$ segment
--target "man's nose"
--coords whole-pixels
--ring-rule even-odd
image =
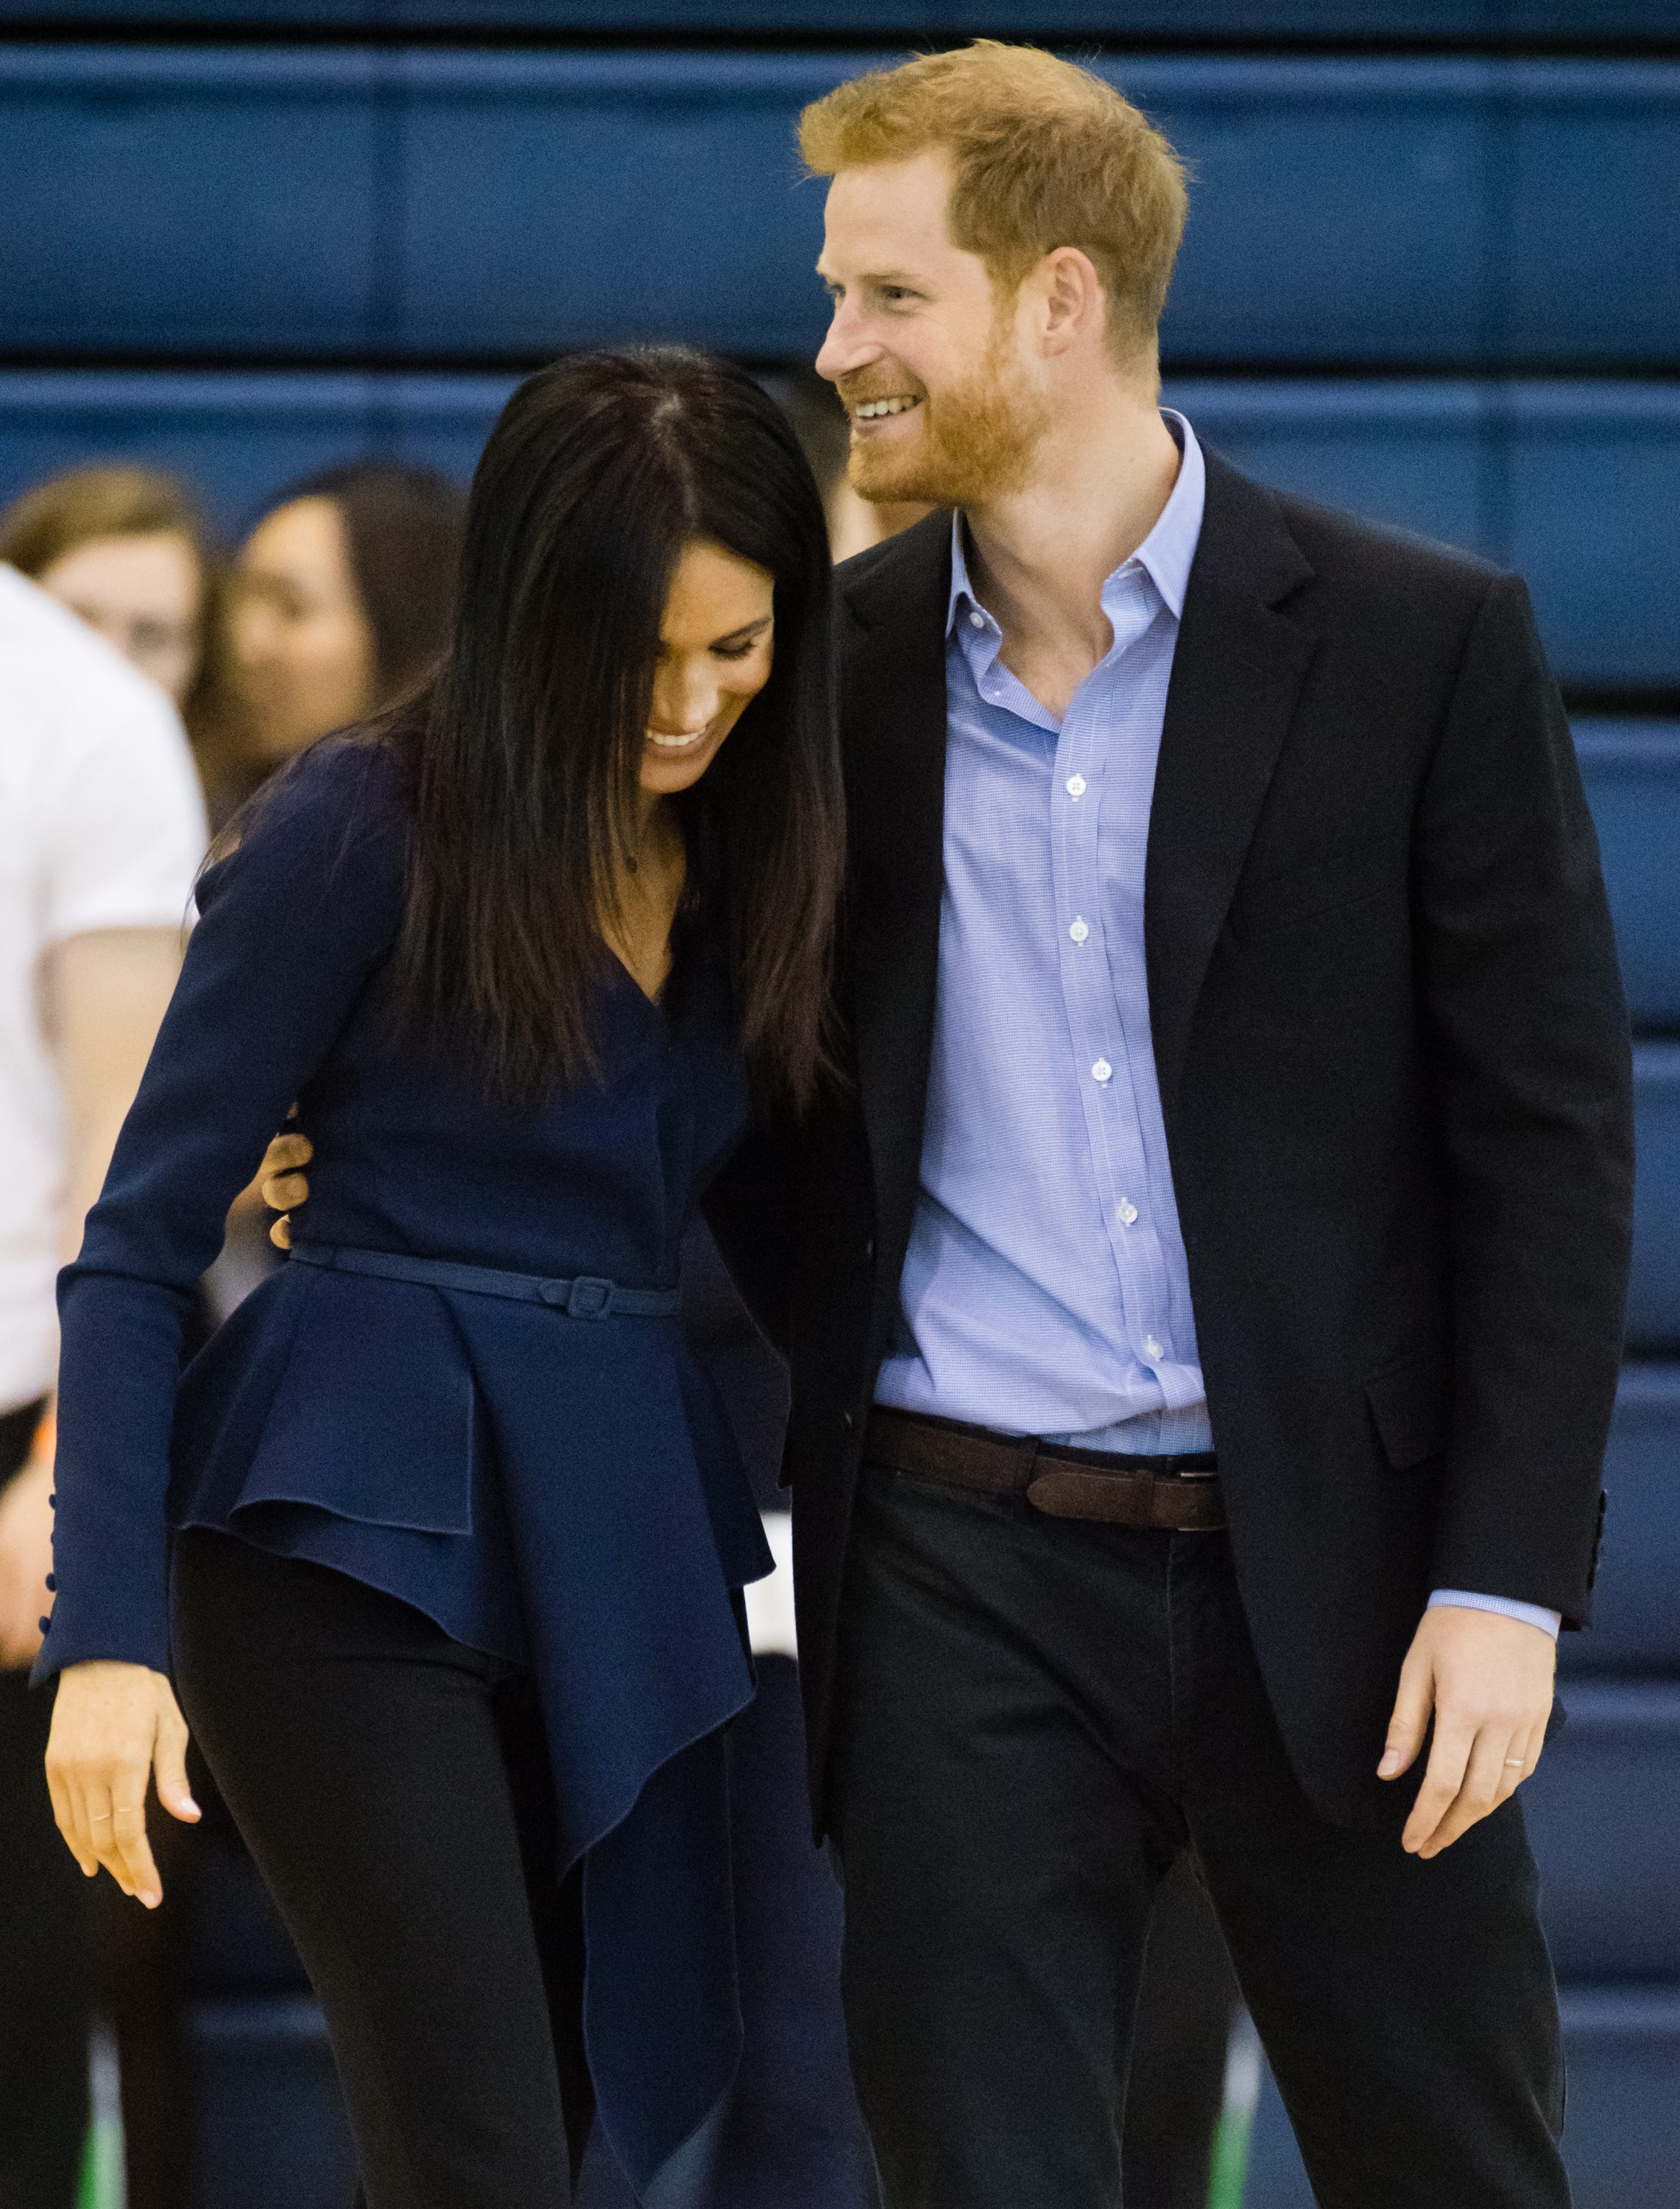
[[[860,315],[844,300],[835,305],[829,327],[815,363],[816,373],[834,383],[841,377],[869,365],[880,357],[882,348],[868,334]]]

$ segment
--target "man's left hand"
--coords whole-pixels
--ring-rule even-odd
[[[1405,1661],[1378,1776],[1392,1781],[1409,1768],[1419,1753],[1433,1712],[1434,1738],[1425,1776],[1401,1839],[1405,1849],[1426,1859],[1436,1856],[1506,1800],[1538,1766],[1552,1703],[1556,1644],[1541,1628],[1495,1613],[1443,1604],[1426,1610]]]

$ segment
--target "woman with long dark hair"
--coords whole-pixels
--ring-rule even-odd
[[[332,2031],[371,2209],[546,2209],[581,2156],[593,2108],[642,2200],[677,2201],[701,2176],[737,2047],[721,1730],[752,1693],[738,1590],[770,1563],[722,1411],[684,1353],[673,1313],[683,1221],[743,1133],[751,1096],[797,1111],[820,1082],[843,828],[828,678],[828,565],[821,503],[791,431],[748,376],[689,352],[575,358],[524,383],[492,432],[472,490],[454,641],[441,675],[415,706],[310,752],[268,792],[207,876],[182,984],[63,1292],[56,1605],[39,1670],[61,1672],[47,1773],[66,1842],[145,1904],[160,1897],[144,1828],[148,1774],[166,1811],[192,1820],[181,1756],[189,1723],[294,1933]],[[320,1147],[304,1238],[176,1381],[182,1323],[227,1208],[295,1097]]]

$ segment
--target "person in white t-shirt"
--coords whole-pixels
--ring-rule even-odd
[[[27,1669],[39,1644],[51,1553],[51,1456],[31,1448],[50,1399],[56,1369],[55,1273],[75,1249],[176,978],[186,915],[206,837],[202,804],[179,717],[165,694],[51,598],[0,563],[0,1918],[12,1929],[0,1947],[0,2200],[70,2209],[86,2128],[87,2007],[81,1881],[57,1840],[43,1770],[51,1699],[27,1694]]]

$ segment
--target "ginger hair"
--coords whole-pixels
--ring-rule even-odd
[[[999,293],[1009,297],[1044,254],[1072,246],[1089,256],[1107,296],[1111,347],[1123,360],[1153,349],[1185,220],[1185,168],[1167,140],[1142,113],[1095,74],[1034,48],[982,39],[959,51],[929,55],[850,80],[803,111],[798,146],[808,172],[819,176],[942,150],[954,164],[948,224],[953,244],[981,257]]]

